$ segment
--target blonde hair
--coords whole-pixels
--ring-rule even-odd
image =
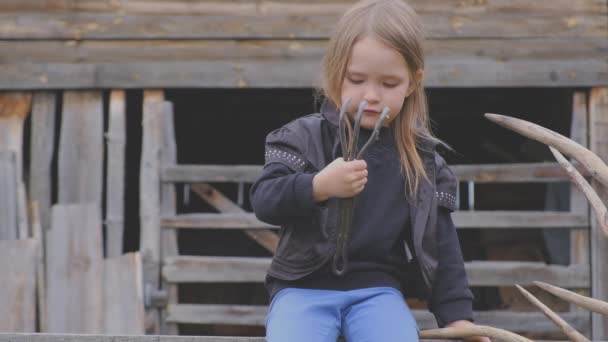
[[[429,180],[423,162],[416,145],[425,140],[440,142],[432,134],[430,129],[427,102],[422,82],[416,84],[415,74],[419,70],[424,70],[423,35],[421,24],[417,15],[411,7],[402,0],[363,0],[352,6],[340,19],[328,44],[321,66],[321,90],[325,96],[339,107],[341,103],[341,93],[342,85],[353,46],[357,41],[367,35],[371,35],[398,51],[406,61],[414,90],[405,100],[402,110],[391,124],[402,164],[402,171],[407,180],[407,190],[409,194],[415,195],[421,179]]]

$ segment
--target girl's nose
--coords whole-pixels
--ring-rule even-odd
[[[366,88],[363,99],[369,103],[375,103],[379,101],[379,94],[377,89],[373,86],[370,86]]]

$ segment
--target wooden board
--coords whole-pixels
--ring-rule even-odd
[[[256,40],[252,41],[222,40],[140,41],[85,41],[81,42],[17,41],[0,41],[4,62],[0,66],[0,89],[83,88],[219,87],[286,87],[307,88],[318,85],[319,66],[326,44],[326,40]],[[489,38],[482,39],[428,40],[425,46],[426,58],[425,87],[523,86],[591,86],[608,84],[607,62],[604,57],[608,42],[604,38],[510,40]]]
[[[220,324],[253,325],[263,326],[265,322],[267,310],[267,306],[227,305],[201,304],[197,305],[186,304],[169,306],[169,320],[177,323],[194,324]],[[515,332],[542,333],[560,331],[553,323],[546,319],[542,313],[532,312],[480,311],[474,313],[474,318],[477,323],[483,325],[488,325],[505,329]],[[413,310],[414,315],[421,329],[436,328],[435,320],[431,313],[425,311]],[[565,313],[560,315],[576,329],[584,333],[584,326],[585,320],[584,316],[578,313]]]
[[[126,150],[126,96],[124,90],[115,90],[110,93],[109,116],[109,122],[108,131],[105,137],[107,145],[106,198],[105,197],[106,209],[105,225],[106,231],[106,257],[114,257],[122,255],[123,250],[125,194]]]
[[[590,149],[600,157],[603,161],[608,161],[608,88],[596,88],[591,90],[589,102],[590,142]],[[592,286],[591,293],[594,298],[605,300],[608,298],[608,267],[606,267],[606,260],[608,260],[608,238],[602,231],[594,217],[592,220],[590,235],[591,243],[591,260]],[[608,340],[608,317],[603,317],[598,314],[592,314],[592,340]],[[594,188],[604,203],[608,203],[608,190],[597,182],[593,182]]]
[[[52,183],[51,174],[51,167],[53,156],[55,140],[56,102],[57,98],[55,92],[34,92],[32,101],[30,151],[29,188],[29,199],[38,203],[40,218],[40,225],[44,231],[48,230],[50,226],[51,196],[51,187]]]
[[[63,95],[63,109],[61,121],[61,129],[58,156],[58,203],[95,203],[101,208],[102,200],[103,168],[103,105],[101,92],[91,91],[66,91]]]
[[[17,214],[17,190],[18,185],[16,171],[16,162],[15,153],[12,151],[0,150],[0,240],[14,240],[18,237]]]
[[[133,39],[238,38],[242,39],[261,38],[323,38],[328,36],[339,17],[353,1],[304,2],[249,1],[227,4],[218,0],[190,2],[182,1],[166,4],[148,1],[128,2],[122,5],[97,5],[93,9],[91,4],[78,6],[68,5],[37,8],[13,6],[3,6],[14,13],[0,12],[0,39]],[[507,38],[604,36],[606,28],[606,3],[597,0],[575,1],[560,0],[552,5],[538,5],[522,0],[509,1],[457,2],[448,0],[434,1],[430,4],[422,0],[417,0],[411,4],[418,12],[429,37],[438,38],[461,37],[503,37]],[[17,13],[19,20],[14,19]]]
[[[0,149],[14,151],[16,160],[16,173],[19,181],[22,181],[23,171],[23,141],[24,123],[26,118],[30,111],[31,105],[31,93],[25,92],[0,92]]]
[[[589,268],[581,265],[567,266],[548,265],[544,263],[536,262],[474,261],[465,263],[466,272],[471,286],[511,286],[515,284],[530,285],[536,280],[567,288],[583,288],[589,286],[590,282]],[[186,256],[165,258],[162,274],[165,281],[183,283],[246,282],[263,282],[270,263],[270,258],[235,257]]]
[[[92,204],[85,205],[79,204],[59,204],[52,207],[52,226],[47,235],[47,247],[46,251],[47,269],[48,298],[47,307],[48,332],[57,333],[101,333],[103,329],[104,309],[103,304],[103,271],[101,213],[98,205]]]
[[[7,332],[36,332],[36,254],[38,246],[34,240],[29,239],[27,240],[20,240],[6,241],[0,240],[0,273],[2,277],[0,284],[0,325],[0,331]]]
[[[145,323],[142,264],[139,253],[130,253],[124,255],[106,259],[103,263],[104,279],[104,334],[125,335],[141,335],[145,333]]]

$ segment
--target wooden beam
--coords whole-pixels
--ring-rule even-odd
[[[224,229],[277,229],[278,227],[263,222],[257,219],[254,214],[248,213],[197,213],[195,214],[182,214],[169,217],[162,217],[161,222],[162,226],[168,228],[201,228]]]
[[[182,165],[174,165],[166,167],[162,172],[162,181],[167,182],[186,182],[190,183],[213,182],[232,182],[237,183],[241,182],[248,183],[253,183],[261,175],[262,165]]]
[[[483,229],[502,228],[561,228],[568,229],[589,227],[589,217],[586,215],[573,214],[566,212],[534,211],[474,211],[470,212],[464,211],[456,211],[451,215],[457,228],[479,228]]]
[[[105,5],[91,4],[71,5],[24,6],[4,5],[8,12],[0,11],[0,39],[152,39],[235,38],[243,39],[262,38],[268,39],[287,38],[326,38],[341,15],[353,1],[299,2],[249,1],[228,4],[217,1],[180,2],[167,4],[148,1],[130,1],[121,5],[111,4]],[[501,1],[455,3],[449,0],[433,1],[432,5],[419,0],[411,4],[419,14],[429,37],[435,38],[462,37],[496,37],[519,38],[544,37],[583,37],[588,36],[603,37],[606,29],[606,4],[596,0],[571,2],[560,0],[552,6],[534,4],[521,0],[505,3]],[[17,12],[19,20],[15,20]]]
[[[225,213],[247,213],[242,208],[233,202],[216,189],[210,185],[205,183],[199,183],[192,186],[192,190],[199,196],[209,204],[214,207],[219,211]],[[278,244],[279,238],[277,234],[267,229],[258,231],[252,230],[246,230],[245,233],[255,241],[273,254]]]
[[[116,257],[122,255],[123,251],[125,192],[126,152],[126,96],[124,90],[113,90],[110,94],[108,131],[105,136],[107,145],[106,186],[106,215],[105,219],[106,239],[106,257]]]
[[[599,158],[605,161],[608,160],[608,88],[595,88],[591,90],[589,101],[590,148]],[[591,246],[591,263],[592,285],[591,291],[592,297],[599,299],[604,299],[608,298],[608,269],[605,261],[608,260],[608,240],[601,230],[599,223],[595,219],[591,219],[591,226],[590,234]],[[592,314],[592,340],[608,340],[608,317],[602,316],[598,314]],[[608,203],[608,189],[595,180],[593,184],[597,193],[604,203]]]
[[[194,305],[182,304],[169,307],[169,319],[174,322],[188,324],[229,324],[263,326],[266,320],[267,306],[233,305],[224,305],[204,304]],[[546,320],[542,313],[530,312],[480,311],[474,313],[474,318],[477,324],[493,326],[515,332],[539,333],[560,332],[551,322]],[[428,329],[437,327],[435,321],[431,313],[419,310],[412,310],[420,329]],[[561,316],[578,330],[584,333],[585,316],[578,313],[565,313]]]
[[[110,88],[191,87],[272,87],[309,88],[316,84],[320,70],[319,66],[326,44],[326,40],[261,40],[247,41],[229,40],[139,41],[93,41],[71,42],[27,41],[0,41],[0,49],[3,53],[3,62],[0,66],[0,89]],[[566,39],[528,39],[524,40],[480,39],[428,40],[425,46],[426,62],[425,87],[518,86],[591,86],[608,84],[607,62],[604,57],[608,42],[602,38],[581,38],[576,40]]]
[[[534,262],[473,261],[464,263],[470,286],[511,286],[515,284],[526,285],[532,285],[534,281],[542,279],[562,287],[571,288],[580,288],[589,287],[590,283],[589,268],[581,265],[568,266],[548,265],[544,263]],[[270,258],[239,257],[219,257],[179,256],[165,259],[162,273],[165,280],[169,282],[180,283],[192,282],[196,283],[231,282],[263,282],[271,260]]]
[[[0,150],[0,240],[16,240],[18,237],[17,200],[18,184],[16,170],[16,160],[15,153],[11,150]]]

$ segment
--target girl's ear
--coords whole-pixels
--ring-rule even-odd
[[[407,91],[406,97],[409,97],[414,90],[421,85],[424,78],[424,73],[423,69],[419,69],[414,73],[413,77],[414,76],[410,83],[409,87]]]

